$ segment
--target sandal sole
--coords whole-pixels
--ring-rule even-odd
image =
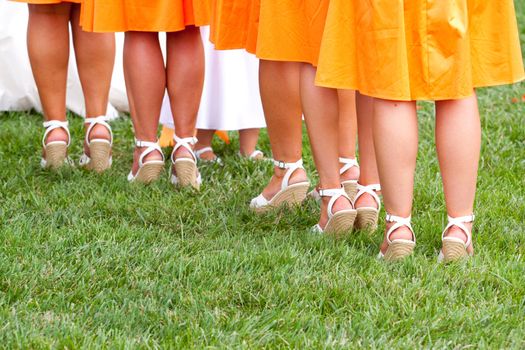
[[[324,230],[324,233],[338,239],[347,236],[352,233],[357,214],[357,210],[345,210],[335,213],[330,219],[327,224]]]
[[[262,213],[284,206],[293,206],[301,204],[305,200],[310,184],[308,183],[300,183],[298,184],[293,184],[289,186],[285,189],[279,192],[270,200],[269,204],[263,207],[253,208],[256,213]]]
[[[194,161],[188,160],[178,159],[173,166],[174,166],[176,175],[178,180],[178,185],[185,187],[191,186],[196,189],[200,189],[200,185],[197,181],[197,173],[198,169]]]
[[[90,154],[91,159],[87,166],[87,170],[93,170],[98,173],[101,173],[110,168],[111,146],[108,142],[98,142],[94,139],[89,146]]]
[[[146,163],[139,170],[134,180],[136,182],[144,184],[148,184],[153,182],[159,179],[161,174],[164,169],[164,164]]]
[[[361,230],[366,230],[375,231],[378,226],[378,221],[379,211],[374,208],[357,208],[357,216],[355,222],[355,228]]]
[[[45,146],[45,150],[46,168],[50,169],[55,170],[65,165],[65,161],[67,157],[67,145],[59,143],[57,144],[50,144]]]
[[[444,240],[442,244],[443,262],[447,263],[454,262],[465,259],[469,257],[469,255],[463,243],[457,242],[453,242]]]
[[[384,260],[389,262],[393,262],[402,260],[412,254],[415,247],[415,243],[401,242],[393,241],[389,246],[384,256]]]

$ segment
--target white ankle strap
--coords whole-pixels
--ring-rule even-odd
[[[345,164],[343,165],[345,166],[341,167],[340,172],[341,176],[343,174],[351,168],[354,167],[358,167],[359,169],[359,165],[358,162],[356,158],[346,158],[340,157],[339,160],[339,162]]]
[[[162,161],[164,161],[164,155],[160,146],[157,140],[157,142],[144,141],[135,139],[135,146],[141,148],[147,147],[146,148],[141,154],[139,158],[139,167],[141,167],[144,165],[143,161],[146,156],[155,151],[157,151],[161,154],[162,158]]]
[[[112,146],[113,142],[113,135],[111,127],[107,122],[110,119],[106,116],[100,116],[96,117],[90,118],[85,118],[84,123],[88,123],[89,124],[88,128],[86,132],[85,140],[87,145],[89,146],[90,144],[89,136],[92,130],[97,124],[102,125],[109,131],[110,135],[110,143]]]
[[[70,132],[68,126],[68,121],[50,120],[48,121],[43,122],[43,127],[46,129],[43,136],[42,143],[43,147],[46,147],[46,141],[47,137],[51,131],[61,128],[65,130],[68,136],[67,145],[69,147],[71,141],[71,137]]]
[[[173,138],[176,143],[174,147],[170,158],[171,158],[172,163],[176,163],[174,157],[177,150],[181,147],[183,147],[187,149],[190,153],[195,161],[197,160],[197,157],[191,146],[195,145],[198,141],[197,137],[193,137],[181,138],[174,134]]]
[[[448,223],[446,227],[442,233],[442,240],[446,238],[445,236],[449,229],[453,226],[455,226],[462,230],[466,237],[467,237],[467,241],[464,243],[466,248],[470,246],[472,241],[472,235],[471,233],[464,224],[473,222],[475,220],[475,216],[476,215],[472,214],[471,215],[460,217],[453,218],[453,217],[448,216]]]
[[[328,215],[330,219],[333,215],[334,215],[332,210],[335,203],[340,197],[344,197],[348,199],[352,205],[353,207],[353,203],[346,193],[346,192],[342,186],[341,188],[331,189],[319,189],[318,192],[320,197],[331,197],[329,202],[328,205]]]
[[[213,152],[213,151],[212,147],[204,147],[204,148],[197,150],[194,152],[197,158],[200,158],[201,155],[207,152]]]
[[[386,221],[390,223],[396,223],[387,231],[386,238],[388,243],[391,244],[392,242],[390,238],[393,232],[399,228],[404,227],[402,226],[408,227],[412,234],[412,240],[415,244],[416,238],[415,233],[411,225],[411,216],[410,216],[406,218],[401,217],[392,215],[387,213],[386,216]]]
[[[289,184],[289,181],[294,172],[299,169],[304,169],[303,165],[303,161],[304,160],[300,159],[298,161],[290,163],[288,163],[281,161],[273,160],[274,165],[279,168],[285,170],[283,169],[287,169],[287,170],[284,177],[282,182],[281,189],[283,190],[287,188]]]
[[[354,200],[356,202],[360,197],[366,193],[372,196],[376,202],[378,206],[378,210],[380,210],[381,206],[381,201],[378,195],[377,196],[377,192],[381,190],[381,188],[380,184],[362,185],[358,183],[357,185],[357,189],[358,191],[356,196]]]

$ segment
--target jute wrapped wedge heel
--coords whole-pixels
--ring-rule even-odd
[[[364,186],[357,183],[357,189],[358,191],[354,201],[354,204],[362,196],[365,194],[369,194],[375,201],[378,207],[364,207],[356,208],[357,212],[357,215],[355,223],[355,228],[360,229],[365,229],[373,231],[377,230],[378,222],[378,218],[381,207],[381,201],[377,193],[381,190],[381,186],[379,184],[375,184]]]
[[[43,123],[45,130],[42,141],[44,151],[44,155],[41,160],[41,167],[47,169],[57,169],[69,162],[67,156],[67,150],[71,141],[71,137],[67,121],[50,120]],[[67,141],[56,141],[46,142],[50,132],[60,128],[67,132]]]
[[[133,182],[137,182],[141,183],[148,184],[157,180],[162,172],[164,168],[164,156],[158,142],[152,142],[137,140],[135,140],[135,146],[141,148],[146,148],[141,154],[139,158],[139,169],[135,175],[131,170],[128,176],[128,181]],[[144,158],[153,152],[158,152],[162,155],[162,160],[152,160],[144,161]]]
[[[384,254],[380,251],[378,255],[378,259],[383,259],[386,261],[392,262],[401,260],[412,254],[416,244],[416,237],[413,229],[411,225],[411,217],[405,218],[400,217],[387,214],[386,217],[386,221],[395,224],[386,232],[386,239],[388,244],[388,248]],[[391,240],[391,236],[395,231],[403,226],[408,227],[412,234],[412,240],[401,239],[397,239]]]
[[[89,125],[86,132],[85,142],[89,149],[89,157],[85,152],[81,157],[79,162],[81,166],[85,166],[89,170],[93,170],[100,173],[110,168],[112,164],[112,157],[111,152],[113,141],[113,135],[111,127],[108,123],[108,119],[105,115],[93,118],[86,118],[84,122]],[[90,135],[93,129],[97,125],[102,125],[107,129],[110,135],[110,139],[90,139]]]
[[[179,185],[184,187],[191,186],[196,189],[199,189],[202,182],[202,178],[197,166],[197,158],[193,150],[192,146],[198,142],[196,137],[181,138],[174,134],[173,138],[176,143],[171,154],[172,169],[171,182],[174,185]],[[175,152],[181,147],[186,148],[193,158],[175,158]]]
[[[327,209],[329,219],[324,229],[318,224],[313,227],[312,230],[317,233],[321,233],[335,236],[333,237],[339,238],[352,232],[357,214],[357,211],[353,208],[353,204],[346,192],[343,186],[341,188],[335,189],[320,189],[319,192],[320,197],[330,197]],[[333,213],[333,207],[336,201],[341,197],[346,198],[352,205],[352,209],[341,210],[337,212]]]
[[[438,257],[438,261],[448,263],[464,259],[471,256],[467,249],[472,243],[472,233],[464,224],[473,222],[476,216],[472,215],[455,218],[448,216],[448,223],[442,234],[442,248]],[[466,242],[460,238],[452,237],[445,237],[449,229],[454,226],[455,226],[462,230],[467,239]]]

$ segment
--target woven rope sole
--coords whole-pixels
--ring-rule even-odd
[[[46,168],[52,169],[54,170],[59,168],[64,165],[67,155],[67,145],[59,143],[57,144],[52,144],[46,145],[45,150]]]
[[[258,213],[263,213],[276,208],[283,206],[291,206],[301,204],[305,199],[309,188],[309,184],[305,183],[303,184],[295,184],[291,185],[274,196],[268,205],[263,207],[255,208],[254,207],[254,211]]]
[[[92,141],[89,147],[90,153],[90,161],[87,166],[87,170],[93,170],[99,173],[103,172],[110,168],[111,146],[108,142],[100,142]]]
[[[412,254],[414,249],[415,245],[414,243],[402,242],[393,241],[389,246],[384,256],[384,260],[387,261],[392,262],[401,260],[407,257]]]
[[[346,210],[335,213],[333,217],[329,220],[324,230],[324,234],[330,235],[336,238],[341,238],[346,236],[352,233],[357,213],[355,210]]]
[[[444,240],[442,247],[443,256],[444,256],[443,262],[447,263],[456,261],[464,259],[469,256],[465,247],[463,243],[457,242],[453,242]]]
[[[379,211],[374,208],[357,208],[357,216],[355,222],[355,228],[361,230],[366,230],[375,231],[378,226],[378,219]]]
[[[192,161],[188,159],[189,160],[181,160],[176,161],[174,165],[175,170],[178,180],[178,185],[184,187],[191,186],[199,190],[200,185],[197,181],[197,168],[196,164]]]

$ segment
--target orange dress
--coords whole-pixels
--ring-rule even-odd
[[[203,26],[209,24],[212,0],[83,0],[81,23],[84,30],[98,32],[118,32],[135,31],[158,32],[172,32],[184,30],[187,25]]]
[[[31,4],[57,4],[65,2],[78,3],[82,3],[82,0],[11,0],[17,2],[21,2]]]
[[[326,16],[328,10],[329,0],[216,0],[213,13],[211,39],[218,49],[226,49],[245,48],[261,59],[277,61],[304,62],[317,65],[319,52]]]
[[[525,77],[513,1],[463,0],[442,1],[428,0],[331,0],[321,51],[316,83],[321,86],[337,88],[357,88],[364,94],[379,98],[394,100],[443,100],[463,98],[471,95],[474,88],[518,82]]]

